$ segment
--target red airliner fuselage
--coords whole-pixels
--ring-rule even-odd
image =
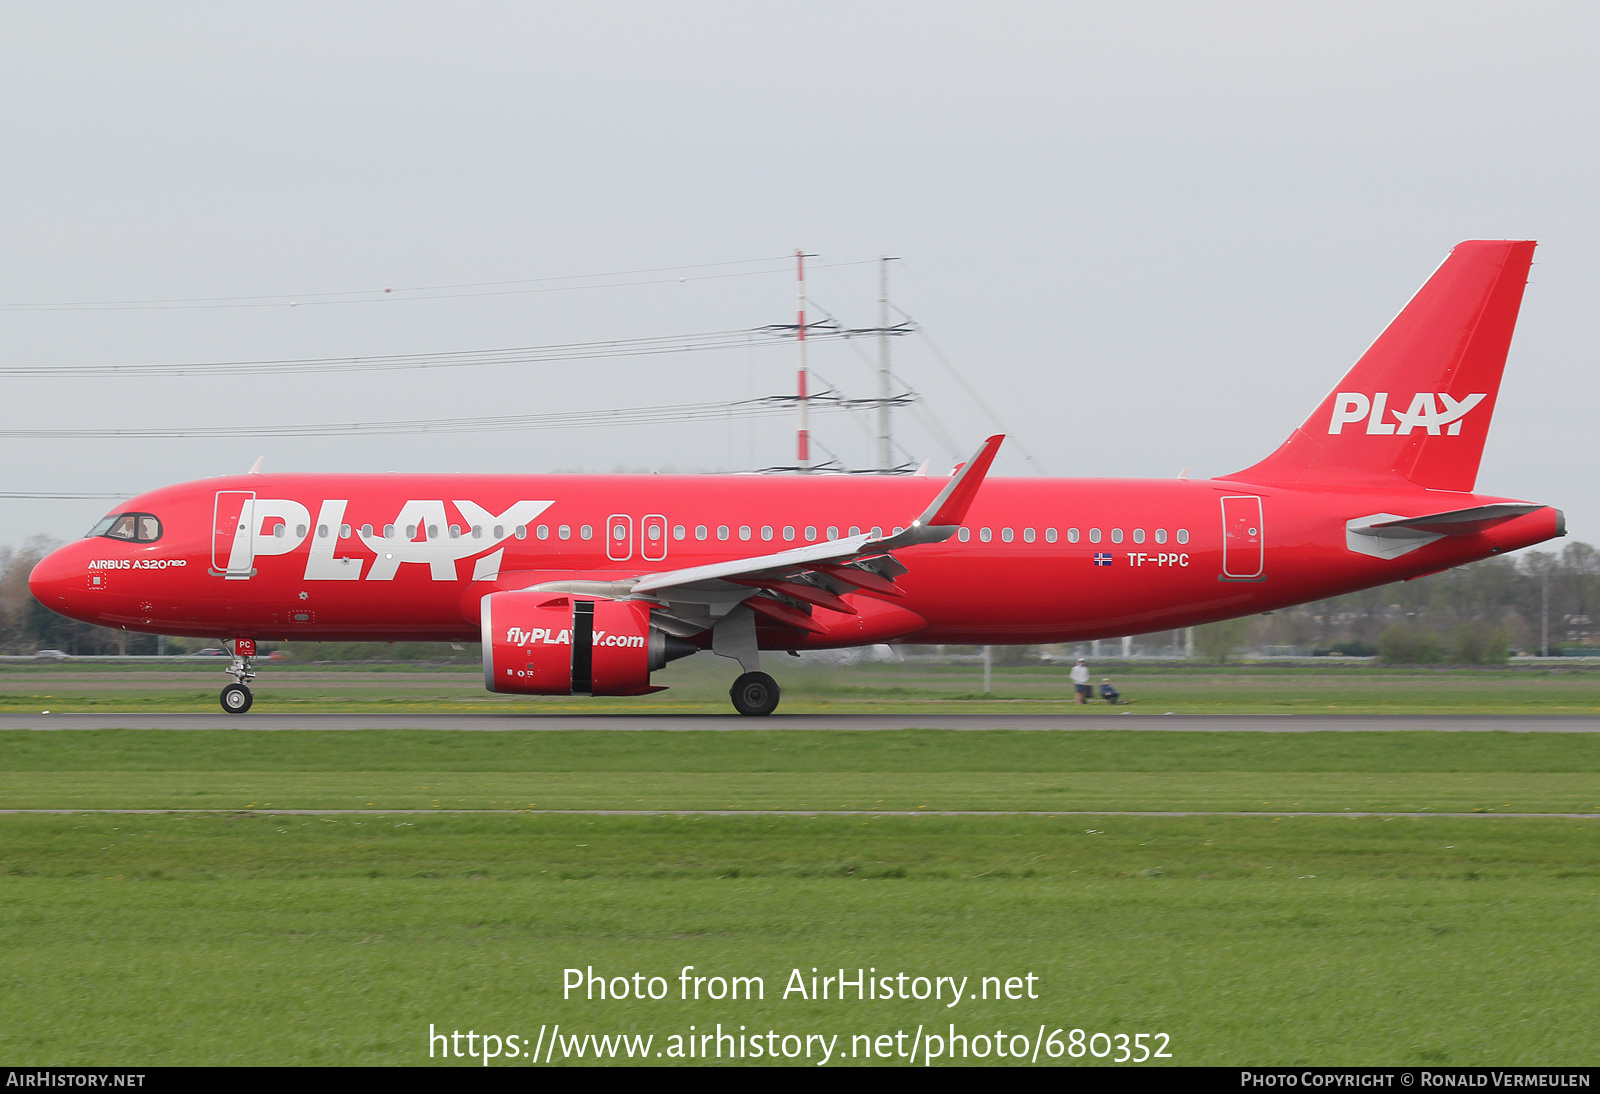
[[[843,647],[884,642],[1039,643],[1147,633],[1259,612],[1442,570],[1565,534],[1559,510],[1474,493],[1476,476],[1533,251],[1532,242],[1477,241],[1461,244],[1309,418],[1266,461],[1213,481],[984,479],[1002,438],[993,437],[949,479],[814,474],[697,476],[249,475],[169,487],[132,499],[89,534],[41,561],[29,580],[35,596],[54,611],[89,622],[150,632],[233,639],[235,682],[221,696],[226,710],[247,711],[255,639],[482,639],[486,687],[501,692],[628,695],[654,690],[648,675],[672,659],[707,647],[745,669],[730,694],[741,713],[765,714],[777,705],[778,685],[759,669],[759,650]]]
[[[613,580],[773,552],[876,527],[889,534],[921,512],[945,480],[824,475],[631,476],[359,475],[249,475],[165,487],[129,501],[118,512],[151,514],[160,521],[161,538],[149,543],[96,537],[75,542],[52,554],[31,577],[34,594],[55,612],[103,625],[171,635],[298,640],[478,640],[483,595],[571,579]],[[1440,491],[1293,490],[1229,480],[989,479],[983,484],[956,537],[896,552],[908,571],[895,581],[900,597],[858,590],[846,597],[888,609],[873,633],[850,627],[822,635],[763,620],[758,631],[764,649],[801,649],[895,641],[938,643],[1045,643],[1145,633],[1274,609],[1445,569],[1561,535],[1560,514],[1546,507],[1474,534],[1443,537],[1393,560],[1348,550],[1346,523],[1368,514],[1418,515],[1496,503],[1507,499]],[[241,493],[291,515],[259,517],[251,535],[274,554],[251,551],[253,573],[226,576],[234,535],[215,535],[217,498]],[[540,502],[538,515],[500,528],[461,514],[458,498],[497,516],[521,501]],[[395,560],[394,538],[415,550],[416,561]],[[499,552],[491,574],[472,580],[482,559]],[[330,501],[345,503],[339,519],[319,521]],[[833,625],[850,618],[827,612]]]

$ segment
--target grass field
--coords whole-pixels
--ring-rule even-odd
[[[31,1063],[427,1063],[429,1026],[532,1039],[559,1022],[563,1035],[653,1035],[650,1060],[695,1028],[837,1036],[832,1063],[862,1063],[852,1039],[929,1032],[966,1034],[1168,1033],[1173,1063],[1596,1064],[1600,818],[1289,817],[1286,810],[1594,812],[1600,805],[1600,739],[1588,734],[1294,733],[1074,732],[529,733],[104,731],[0,733],[0,808],[203,808],[199,813],[0,815],[0,1060]],[[1033,977],[1037,999],[879,1000],[782,998],[792,970],[813,968],[962,979]],[[1244,809],[1259,816],[677,815],[690,809]],[[563,969],[592,967],[608,975],[660,976],[672,993],[663,1001],[562,999]],[[763,1000],[678,1000],[682,966],[704,976],[762,976]],[[530,808],[661,808],[659,816],[551,815]],[[286,807],[428,810],[418,813],[271,814]]]
[[[1027,711],[1102,717],[1122,712],[1198,714],[1384,713],[1391,714],[1600,714],[1600,665],[1521,662],[1498,668],[1399,668],[1352,664],[1218,666],[1100,663],[1095,676],[1112,676],[1130,703],[1127,707],[1077,706],[1063,666],[995,669],[992,694],[982,692],[981,666],[914,662],[835,667],[770,655],[763,662],[784,688],[782,712],[960,712]],[[702,654],[672,664],[652,678],[670,689],[652,696],[624,699],[546,698],[495,695],[485,692],[477,666],[333,665],[268,664],[255,686],[258,709],[316,712],[462,711],[721,712],[728,709],[727,691],[736,670],[727,660]],[[54,665],[0,664],[0,711],[216,711],[223,664],[91,664],[68,662]]]

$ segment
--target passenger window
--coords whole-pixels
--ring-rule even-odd
[[[783,537],[785,541],[793,541],[795,538],[795,529],[791,526],[785,526],[783,530]]]
[[[739,538],[743,541],[748,541],[751,537],[752,532],[750,526],[739,526]]]
[[[1034,529],[1030,527],[1023,530],[1023,540],[1027,543],[1034,543],[1036,537]]]
[[[540,540],[548,540],[550,532],[549,526],[541,524],[537,526],[535,531],[536,537]]]
[[[808,542],[815,541],[817,537],[817,529],[813,526],[807,526],[804,531],[804,537]]]
[[[673,531],[673,535],[675,539],[680,541],[686,539],[686,528],[682,525],[675,525]]]
[[[493,527],[493,538],[498,541],[503,538],[505,534],[503,526],[497,525]]]
[[[515,538],[522,540],[526,539],[527,535],[527,527],[524,525],[516,525],[514,529]],[[496,538],[501,538],[502,526],[496,526]]]
[[[626,540],[628,536],[628,532],[627,528],[624,524],[618,523],[613,527],[612,532],[613,538],[619,542]]]
[[[725,541],[729,539],[730,533],[729,527],[724,525],[717,526],[717,537],[719,541]]]
[[[1008,527],[1001,529],[1001,538],[1004,543],[1012,543],[1014,536],[1013,530]]]
[[[862,533],[858,526],[851,526],[848,533],[850,537],[858,536]]]
[[[835,526],[829,526],[826,530],[826,539],[829,541],[833,541],[839,538],[838,528]]]
[[[1189,541],[1189,532],[1185,529],[1179,529],[1176,533],[1176,541],[1180,544],[1187,544]]]
[[[708,530],[707,526],[701,525],[697,525],[695,529],[695,539],[702,541],[706,540],[708,536]]]
[[[347,524],[341,524],[339,531],[339,537],[342,539],[348,539],[351,535],[351,526]]]
[[[1114,528],[1111,532],[1111,539],[1113,543],[1119,544],[1123,542],[1123,531],[1119,528]]]
[[[461,532],[460,526],[456,525],[450,525],[448,530],[449,536],[452,539],[460,538]]]
[[[364,538],[372,538],[374,533],[373,526],[369,524],[361,526],[361,536]]]
[[[581,539],[586,541],[593,538],[594,533],[592,525],[585,524],[580,526],[579,533]]]
[[[763,541],[770,541],[773,539],[774,533],[772,526],[762,526],[761,531],[761,537]]]
[[[1102,535],[1100,529],[1096,528],[1090,528],[1088,535],[1089,541],[1092,543],[1097,543],[1101,542]]]
[[[1045,538],[1047,543],[1055,543],[1057,540],[1057,533],[1055,528],[1048,528],[1045,532]],[[1076,539],[1075,533],[1073,538]]]
[[[963,526],[958,530],[957,537],[960,542],[965,543],[970,540],[970,529]]]
[[[482,526],[476,525],[471,526],[471,534],[473,538],[482,538]]]
[[[878,526],[874,526],[870,529],[871,535],[875,538],[882,538],[882,529]]]
[[[992,530],[986,527],[984,527],[979,530],[979,538],[982,543],[989,543],[992,539]]]
[[[1133,532],[1133,541],[1137,544],[1141,544],[1145,542],[1145,533],[1143,529],[1135,529]]]
[[[394,524],[385,524],[383,531],[383,538],[388,539],[394,538],[395,528]]]
[[[1165,544],[1167,540],[1167,534],[1165,529],[1156,529],[1154,532],[1154,541],[1158,544]]]
[[[324,524],[319,524],[317,532],[317,537],[320,539],[325,539],[328,537],[329,533],[328,525]]]
[[[405,530],[407,541],[415,540],[417,533],[417,526],[413,525],[408,525]]]
[[[569,540],[572,536],[572,530],[571,526],[563,524],[558,527],[557,532],[559,539],[564,540]]]
[[[303,524],[296,525],[296,538],[302,540],[305,538],[307,531],[307,526]]]

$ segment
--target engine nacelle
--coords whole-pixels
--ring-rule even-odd
[[[650,626],[650,606],[642,602],[576,597],[570,594],[523,590],[492,593],[481,601],[482,640],[486,689],[497,692],[551,695],[637,695],[661,689],[649,685],[649,674],[672,660],[695,652],[697,646]]]

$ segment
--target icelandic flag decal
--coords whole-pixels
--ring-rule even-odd
[[[1093,564],[1096,566],[1112,566],[1113,557],[1111,553],[1102,553],[1095,553],[1093,557]]]

